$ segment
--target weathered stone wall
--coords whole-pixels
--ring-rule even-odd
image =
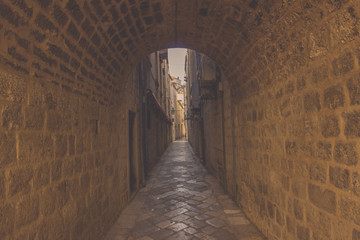
[[[233,71],[224,71],[229,77],[229,82],[224,81],[225,149],[218,148],[210,136],[219,137],[213,129],[220,99],[209,109],[204,105],[205,162],[221,181],[221,162],[215,161],[222,158],[213,151],[225,151],[226,181],[224,185],[243,207],[247,214],[270,239],[360,239],[359,204],[359,124],[359,42],[359,3],[355,1],[287,1],[266,3],[249,0],[250,8],[257,10],[257,15],[251,10],[246,14],[239,9],[239,17],[254,19],[252,31],[244,32],[243,38],[238,41],[247,46],[233,61],[239,65],[235,67],[239,74],[233,75]],[[231,27],[242,26],[239,21],[233,21]],[[221,129],[220,121],[215,121],[216,128]],[[235,46],[232,51],[239,51]]]
[[[234,126],[233,103],[231,100],[231,89],[228,81],[225,76],[222,76],[223,101],[222,110],[224,115],[223,119],[224,123],[224,133],[225,149],[223,149],[224,153],[222,152],[224,158],[225,168],[225,179],[226,185],[224,186],[229,194],[233,197],[235,197],[236,187],[235,172],[236,168],[235,170],[236,155],[234,155],[236,148],[234,144],[234,140],[235,136],[234,131]]]
[[[360,127],[359,96],[360,81],[359,74],[359,6],[358,1],[300,1],[292,3],[288,1],[289,12],[275,24],[267,38],[258,39],[240,65],[244,73],[241,77],[243,84],[234,84],[232,88],[236,141],[235,145],[236,159],[237,199],[248,215],[270,239],[360,239],[359,202],[359,131]]]
[[[140,64],[138,64],[124,82],[124,90],[120,96],[120,104],[117,111],[119,111],[121,115],[121,119],[117,120],[117,123],[121,129],[120,136],[116,136],[120,139],[121,143],[119,151],[121,156],[115,163],[116,165],[120,163],[122,170],[125,174],[124,179],[124,184],[125,188],[115,189],[113,191],[120,191],[120,195],[125,194],[129,194],[129,198],[132,193],[130,185],[133,184],[133,192],[140,188],[144,181],[144,168],[143,163],[144,159],[143,144],[143,138],[142,133],[143,129],[142,114],[140,102],[141,97],[139,74]],[[133,150],[132,157],[132,164],[130,164],[129,147],[130,141],[129,136],[130,132],[129,125],[129,111],[134,114],[133,139],[132,146]],[[129,199],[128,198],[125,204],[127,204]],[[132,177],[133,183],[130,180]]]
[[[129,199],[128,162],[128,110],[137,111],[138,93],[136,82],[127,82],[120,70],[121,59],[113,53],[115,47],[108,42],[109,35],[105,35],[103,27],[96,25],[101,22],[101,8],[94,3],[82,3],[81,7],[74,1],[0,1],[0,109],[1,113],[0,144],[0,239],[100,239],[103,233],[109,228]],[[120,95],[120,89],[128,89],[124,94]]]
[[[99,239],[100,235],[110,226],[123,206],[128,202],[128,164],[126,112],[127,106],[114,105],[105,106],[94,102],[85,97],[62,91],[58,87],[46,81],[40,80],[35,81],[30,77],[19,76],[11,71],[7,72],[2,71],[0,75],[1,89],[1,128],[0,195],[1,199],[0,208],[0,239],[27,239],[27,235],[40,239]]]

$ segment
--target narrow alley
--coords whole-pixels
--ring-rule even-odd
[[[360,240],[360,0],[51,0],[0,0],[0,240],[74,240],[179,239]]]
[[[248,221],[239,207],[224,193],[217,180],[206,171],[196,158],[188,142],[182,139],[171,144],[151,173],[146,187],[141,189],[132,201],[125,209],[104,240],[140,239],[144,240],[177,239],[181,240],[190,239],[216,239],[229,240],[233,239],[250,240],[259,240],[264,239],[253,224]]]

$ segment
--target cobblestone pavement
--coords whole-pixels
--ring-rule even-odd
[[[170,240],[204,239],[209,240],[213,239],[230,240],[234,239],[249,240],[260,240],[265,239],[258,231],[255,226],[248,221],[241,210],[224,192],[215,178],[208,174],[194,156],[189,145],[186,141],[181,140],[172,143],[159,162],[152,171],[146,187],[141,189],[130,204],[125,208],[117,221],[107,235],[104,240],[159,240],[163,239]]]

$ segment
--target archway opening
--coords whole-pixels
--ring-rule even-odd
[[[232,143],[234,137],[230,127],[224,127],[233,124],[230,120],[233,113],[231,102],[231,89],[227,79],[213,59],[195,50],[185,49],[182,54],[182,60],[174,63],[169,60],[169,54],[171,50],[165,49],[153,53],[142,60],[133,71],[126,82],[122,103],[124,108],[138,113],[139,142],[138,144],[140,153],[137,158],[139,183],[144,182],[148,173],[160,158],[170,142],[184,137],[189,141],[197,155],[208,169],[213,173],[234,198],[236,193],[235,164]],[[179,68],[184,77],[174,76],[170,69]]]

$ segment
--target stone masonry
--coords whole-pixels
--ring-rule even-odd
[[[107,232],[129,200],[127,112],[131,110],[137,113],[139,98],[136,83],[127,79],[142,58],[159,49],[177,46],[195,49],[213,58],[229,80],[224,86],[226,144],[226,187],[247,215],[269,239],[360,239],[360,174],[359,165],[360,109],[360,48],[360,2],[356,0],[242,0],[196,0],[0,0],[0,239],[99,239]]]
[[[359,85],[358,31],[360,26],[358,17],[359,5],[356,1],[301,1],[297,3],[288,1],[293,10],[282,16],[267,38],[263,38],[256,43],[243,60],[240,66],[244,73],[240,76],[241,84],[235,82],[231,91],[235,134],[235,145],[237,200],[245,208],[248,215],[270,239],[359,239],[359,196],[358,192],[359,152]]]

